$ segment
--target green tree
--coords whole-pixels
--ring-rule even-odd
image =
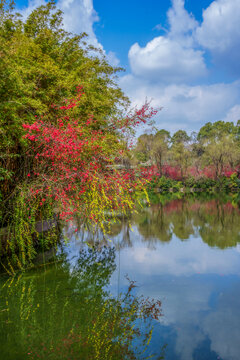
[[[183,143],[179,142],[179,143],[174,144],[171,149],[171,158],[174,165],[180,168],[181,176],[183,179],[186,175],[187,170],[190,165],[191,161],[191,153],[189,149],[185,147]]]
[[[222,136],[219,140],[211,139],[206,145],[204,154],[202,158],[204,164],[213,166],[214,169],[215,179],[218,179],[223,174],[224,166],[228,166],[229,164],[231,168],[233,168],[240,163],[240,149],[233,136],[229,136],[225,135],[227,136]]]
[[[157,166],[157,167],[161,177],[162,176],[163,170],[163,165],[167,158],[169,148],[170,134],[169,132],[163,129],[158,131],[157,132],[154,137],[153,141],[152,152],[152,156],[154,161]]]
[[[233,122],[216,121],[218,122],[211,123],[209,122],[204,125],[199,131],[197,136],[197,140],[204,142],[207,142],[214,139],[215,140],[220,140],[224,136],[231,135],[235,137],[237,136],[238,131],[237,126],[235,126]]]
[[[190,148],[188,145],[190,138],[187,133],[183,130],[179,130],[172,136],[171,140],[172,144],[171,149],[171,158],[174,166],[176,166],[180,168],[182,178],[185,177],[187,169],[190,164],[191,158]]]
[[[186,132],[187,131],[181,130],[179,130],[172,136],[171,141],[173,145],[176,144],[182,143],[185,144],[189,142],[190,140],[190,138]]]
[[[63,30],[62,19],[62,12],[56,9],[53,1],[48,2],[45,6],[41,6],[32,12],[24,22],[19,15],[14,13],[13,6],[2,1],[0,11],[0,93],[1,97],[0,112],[0,189],[4,199],[8,197],[27,170],[25,161],[26,143],[22,137],[23,133],[22,124],[34,122],[36,116],[47,114],[48,122],[54,122],[58,115],[57,109],[51,104],[59,104],[66,98],[72,97],[78,84],[82,85],[87,96],[83,100],[82,106],[78,110],[78,116],[84,119],[90,114],[94,114],[99,119],[98,126],[101,127],[101,117],[104,121],[102,125],[106,123],[105,118],[117,116],[128,103],[120,88],[116,86],[114,77],[119,68],[114,68],[108,64],[105,57],[101,54],[94,56],[92,47],[87,46],[85,39],[87,34],[73,35]],[[114,132],[114,128],[107,131]]]
[[[113,119],[119,117],[128,105],[128,100],[115,82],[115,75],[121,68],[114,68],[107,63],[105,56],[85,42],[86,34],[75,35],[67,33],[63,28],[61,11],[56,9],[53,0],[33,11],[26,20],[22,20],[21,16],[15,12],[12,4],[1,0],[0,15],[0,93],[1,97],[0,112],[0,196],[1,200],[0,217],[4,226],[9,222],[14,215],[15,202],[19,195],[18,191],[33,165],[28,155],[28,143],[23,137],[24,132],[22,125],[34,123],[35,117],[40,118],[44,116],[44,121],[55,125],[59,115],[59,106],[66,99],[73,98],[78,85],[83,86],[85,95],[82,99],[81,107],[76,107],[74,117],[82,119],[83,124],[92,114],[99,120],[95,125],[95,130],[100,130],[116,136],[117,130],[110,126],[108,119]]]
[[[142,163],[149,161],[152,161],[152,150],[153,146],[154,136],[153,134],[145,134],[147,133],[140,135],[137,140],[137,143],[134,150],[135,155],[138,161]]]

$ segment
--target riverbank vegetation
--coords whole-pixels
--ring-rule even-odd
[[[207,123],[197,132],[192,133],[190,137],[184,130],[179,130],[171,136],[169,132],[163,129],[144,134],[139,137],[131,155],[130,161],[133,166],[142,166],[142,174],[150,180],[149,190],[154,190],[166,193],[170,191],[209,191],[240,192],[240,119],[236,125],[232,122],[228,122],[218,121],[214,123]]]
[[[36,229],[36,223],[45,219],[51,219],[55,216],[67,222],[77,217],[84,228],[101,226],[104,232],[107,227],[102,223],[108,223],[106,212],[110,213],[113,220],[116,209],[126,213],[134,208],[136,197],[143,187],[145,180],[136,177],[133,171],[116,170],[114,166],[128,151],[125,139],[133,134],[135,126],[148,121],[157,112],[146,103],[140,109],[128,110],[129,102],[115,82],[115,74],[122,69],[112,67],[100,51],[87,44],[86,34],[76,35],[67,33],[63,28],[61,11],[57,10],[53,1],[36,9],[24,20],[15,12],[12,4],[2,1],[0,11],[0,47],[1,67],[0,90],[1,95],[0,116],[0,213],[2,254],[7,255],[9,267],[13,270],[15,266],[23,268],[31,263],[36,254],[36,244],[49,249],[56,241],[56,229],[51,229],[51,234],[42,241]]]
[[[152,118],[159,111],[146,102],[140,109],[129,110],[129,101],[117,84],[115,75],[123,69],[111,67],[102,51],[87,44],[87,34],[75,35],[67,33],[63,28],[61,11],[56,9],[53,0],[36,9],[25,19],[15,12],[13,2],[2,1],[0,9],[0,91],[1,95],[0,116],[0,258],[6,260],[4,265],[13,274],[16,268],[24,269],[32,263],[39,249],[47,250],[58,242],[58,226],[48,228],[44,234],[39,231],[39,222],[57,219],[69,223],[78,218],[79,227],[75,225],[75,232],[80,229],[107,232],[110,224],[116,222],[116,215],[120,212],[126,216],[133,211],[137,202],[142,200],[143,193],[148,203],[150,193],[159,192],[165,194],[175,192],[222,191],[239,194],[240,186],[239,174],[240,156],[240,123],[221,122],[209,123],[190,136],[184,130],[179,130],[172,136],[165,130],[154,130],[150,133],[141,135],[135,144],[132,140],[136,126],[143,124],[151,124]]]

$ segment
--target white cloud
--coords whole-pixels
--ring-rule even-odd
[[[129,49],[129,60],[132,72],[136,76],[156,82],[186,83],[190,82],[207,74],[206,66],[204,62],[203,52],[194,48],[192,32],[195,30],[198,24],[192,15],[185,10],[183,0],[173,0],[173,6],[168,12],[168,20],[170,28],[166,35],[157,37],[147,43],[145,47],[140,47],[137,42]]]
[[[238,45],[240,42],[240,29],[239,25],[240,11],[240,4],[239,0],[217,0],[213,1],[207,9],[203,11],[203,22],[197,30],[197,37],[200,43],[211,50],[220,52],[224,52],[231,47],[237,43]]]
[[[214,58],[214,60],[221,64],[226,66],[230,70],[239,72],[239,65],[240,55],[239,51],[240,41],[240,29],[239,25],[240,11],[240,0],[214,0],[207,9],[203,11],[203,21],[196,31],[196,38],[202,46],[210,50]]]
[[[240,28],[238,24],[240,16],[240,0],[215,0],[203,13],[203,22],[199,25],[193,16],[187,12],[184,6],[184,0],[172,0],[172,6],[168,12],[169,31],[165,35],[154,38],[143,47],[136,43],[129,49],[129,58],[132,74],[123,76],[120,80],[120,84],[136,106],[143,103],[146,97],[152,99],[152,105],[164,108],[158,118],[158,125],[173,132],[181,128],[187,130],[197,130],[205,123],[209,121],[213,122],[218,120],[235,121],[240,118],[240,107],[239,103],[240,89],[240,81],[235,81],[227,84],[223,83],[208,84],[205,76],[208,71],[200,45],[211,50],[221,63],[229,66],[228,58],[236,53],[240,45]],[[232,62],[237,64],[238,72],[239,68],[240,53],[238,52]],[[201,79],[201,85],[197,85],[196,78]],[[202,85],[204,77],[206,84]]]
[[[232,122],[236,123],[240,118],[240,104],[236,104],[238,105],[234,105],[227,113],[224,119],[223,120],[227,122]]]
[[[202,51],[197,51],[191,48],[185,47],[179,42],[167,37],[159,36],[150,41],[145,47],[141,48],[137,42],[130,48],[129,55],[129,60],[133,74],[143,78],[146,78],[152,81],[165,82],[187,82],[206,75],[206,67],[204,63]]]
[[[157,107],[163,107],[163,109],[159,114],[157,120],[158,127],[165,128],[173,132],[181,128],[187,130],[197,130],[205,123],[209,121],[217,121],[230,116],[233,112],[238,113],[239,109],[235,104],[239,101],[240,91],[240,82],[238,81],[228,84],[221,83],[212,85],[206,85],[192,86],[181,84],[164,85],[160,84],[155,84],[131,75],[125,75],[120,80],[120,84],[124,91],[128,94],[134,105],[138,105],[144,102],[145,98],[152,99],[151,104]]]
[[[102,46],[98,41],[94,32],[93,27],[95,22],[99,21],[99,17],[94,9],[92,0],[58,0],[57,5],[63,12],[63,20],[64,26],[66,30],[75,34],[78,34],[82,32],[86,32],[89,37],[89,41],[94,45],[102,48]]]
[[[192,14],[190,14],[185,10],[184,5],[184,0],[173,0],[173,3],[167,14],[170,27],[170,29],[169,36],[174,38],[176,40],[177,38],[180,42],[182,39],[186,45],[186,40],[191,43],[192,43],[191,36],[192,31],[196,29],[198,23],[195,19]],[[190,36],[186,39],[186,35]]]

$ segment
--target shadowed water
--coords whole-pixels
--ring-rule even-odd
[[[230,201],[215,199],[200,200],[192,199],[179,199],[155,204],[148,208],[142,209],[129,220],[123,218],[113,225],[108,248],[101,245],[93,247],[96,240],[88,234],[74,233],[74,229],[68,229],[71,239],[70,243],[59,249],[51,265],[41,266],[11,280],[4,275],[0,277],[1,292],[0,297],[0,359],[142,359],[151,354],[153,359],[210,360],[215,359],[240,360],[240,211]],[[147,312],[144,320],[139,315],[144,307],[150,309],[152,304],[145,302],[148,297],[161,301],[163,317],[156,313],[152,320],[147,319]]]

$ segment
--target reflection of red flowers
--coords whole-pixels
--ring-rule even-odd
[[[214,199],[206,202],[194,200],[194,203],[190,203],[184,199],[174,199],[164,205],[164,212],[167,214],[176,213],[180,213],[185,209],[193,213],[195,212],[199,212],[200,208],[204,209],[204,212],[210,214],[215,214],[219,212],[223,212],[229,214],[237,211],[239,214],[239,209],[235,208],[230,201],[224,204],[219,201],[220,200]]]

